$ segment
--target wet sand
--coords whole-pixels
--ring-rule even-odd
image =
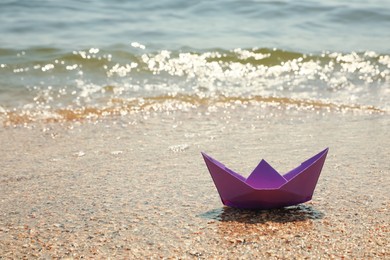
[[[147,258],[228,258],[232,259],[277,258],[390,258],[390,162],[390,115],[333,111],[267,108],[259,106],[218,109],[210,112],[206,109],[191,110],[186,112],[142,114],[103,119],[96,122],[41,124],[30,124],[26,127],[0,128],[0,258]],[[282,173],[327,147],[330,149],[312,201],[294,207],[265,211],[246,211],[223,207],[200,153],[204,151],[244,175],[248,175],[261,159],[265,159]]]

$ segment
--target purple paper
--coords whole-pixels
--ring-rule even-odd
[[[224,205],[231,207],[246,209],[266,209],[279,208],[298,204],[311,200],[316,185],[328,152],[328,148],[305,161],[298,167],[283,175],[280,174],[263,159],[253,171],[248,178],[246,178],[226,167],[221,163],[202,152],[203,157]]]

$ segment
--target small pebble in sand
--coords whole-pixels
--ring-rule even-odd
[[[85,155],[85,152],[81,151],[74,153],[73,155],[77,157],[81,157]]]
[[[123,153],[123,151],[113,151],[112,150],[111,155],[119,155]]]
[[[175,153],[180,152],[182,152],[188,149],[189,149],[189,145],[187,144],[178,144],[180,145],[175,145],[169,146],[169,150]]]

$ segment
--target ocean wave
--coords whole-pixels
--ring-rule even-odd
[[[92,108],[98,111],[116,111],[116,106],[112,107],[113,99],[131,104],[147,100],[156,102],[157,107],[163,104],[159,101],[166,97],[181,104],[177,109],[185,103],[182,97],[190,97],[190,106],[197,106],[205,100],[210,104],[226,99],[257,101],[261,97],[263,103],[268,99],[283,100],[293,100],[304,105],[309,101],[321,104],[340,104],[345,107],[360,108],[372,108],[379,111],[389,111],[390,97],[390,55],[371,52],[360,52],[340,53],[336,52],[304,53],[265,48],[235,49],[230,50],[218,49],[199,50],[186,47],[176,50],[152,50],[141,44],[135,42],[128,46],[119,45],[104,49],[94,47],[83,50],[68,51],[54,48],[32,48],[25,50],[0,49],[1,62],[0,67],[0,106],[4,114],[25,114],[29,111],[44,114],[48,111],[80,111],[86,108]]]

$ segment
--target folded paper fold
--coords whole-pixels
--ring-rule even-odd
[[[253,209],[266,209],[277,208],[294,205],[308,201],[312,198],[318,179],[325,161],[328,150],[327,148],[304,162],[294,169],[283,175],[279,174],[275,169],[264,160],[261,160],[259,164],[247,178],[229,169],[221,163],[202,152],[203,157],[220,196],[223,204],[231,207]]]

